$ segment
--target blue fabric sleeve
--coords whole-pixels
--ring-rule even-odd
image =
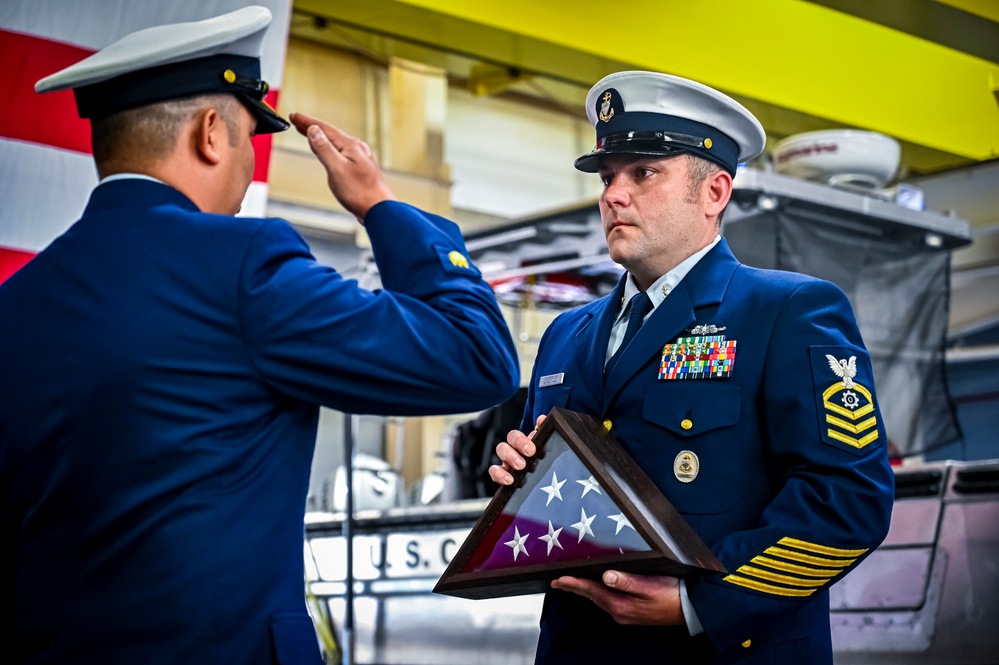
[[[372,208],[365,220],[384,288],[371,292],[315,261],[303,239],[286,223],[277,219],[261,225],[246,250],[239,281],[240,323],[253,363],[262,378],[278,392],[300,399],[357,414],[415,415],[470,412],[493,406],[512,396],[519,384],[519,366],[515,347],[491,289],[469,261],[459,230],[453,223],[398,202],[383,202]]]

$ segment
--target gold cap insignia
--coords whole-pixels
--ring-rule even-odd
[[[237,77],[234,71],[230,69],[228,69],[223,73],[223,77],[225,81],[231,84],[235,82]]]
[[[615,111],[611,106],[612,95],[610,91],[606,91],[601,98],[601,103],[598,114],[599,119],[604,122],[608,122],[614,115]]]
[[[713,141],[709,138],[705,138],[704,143],[703,141],[705,149],[709,149],[713,146]]]

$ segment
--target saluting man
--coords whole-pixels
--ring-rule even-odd
[[[828,589],[880,544],[888,531],[894,480],[886,455],[887,440],[873,387],[871,364],[846,296],[832,283],[793,273],[753,269],[739,263],[718,233],[738,164],[759,155],[766,134],[754,116],[733,99],[696,82],[656,72],[620,72],[602,79],[587,94],[587,113],[598,137],[594,150],[575,161],[576,169],[598,173],[604,186],[599,205],[610,256],[628,271],[611,295],[557,317],[540,342],[522,428],[496,447],[503,464],[489,469],[493,480],[505,485],[536,451],[527,432],[553,407],[564,407],[600,418],[719,558],[729,572],[684,580],[607,571],[599,581],[564,577],[556,579],[545,599],[537,657],[538,663],[832,663]]]
[[[39,92],[73,88],[80,115],[91,119],[94,157],[101,180],[79,221],[0,287],[0,509],[2,641],[5,662],[83,664],[321,664],[322,659],[304,600],[303,517],[320,404],[350,412],[406,415],[474,411],[505,401],[519,385],[517,354],[491,290],[469,259],[458,228],[450,222],[395,201],[367,145],[327,124],[301,114],[290,116],[328,173],[331,192],[367,229],[385,290],[370,292],[315,261],[302,238],[282,219],[235,218],[254,171],[253,135],[284,130],[289,125],[262,101],[267,87],[260,77],[260,44],[272,17],[264,7],[248,7],[210,20],[150,28],[128,36],[85,60],[38,83]]]

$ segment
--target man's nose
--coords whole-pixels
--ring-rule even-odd
[[[626,206],[630,200],[626,181],[621,175],[614,175],[610,180],[604,189],[603,196],[607,205]]]

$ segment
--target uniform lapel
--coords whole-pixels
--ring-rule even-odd
[[[603,394],[603,404],[609,406],[632,377],[646,366],[651,357],[660,355],[665,345],[674,340],[696,323],[697,309],[720,303],[738,263],[724,239],[699,261],[646,321],[611,373],[606,378]]]
[[[603,394],[603,401],[605,405],[611,404],[618,393],[627,383],[631,377],[643,367],[651,356],[661,353],[665,344],[674,339],[695,320],[694,309],[684,279],[656,309],[643,325],[610,374],[607,375]]]
[[[591,311],[589,321],[582,326],[575,338],[575,355],[587,388],[598,401],[604,390],[604,382],[603,369],[610,332],[619,309],[624,292],[625,282],[628,275],[624,274],[613,292],[608,296]]]

